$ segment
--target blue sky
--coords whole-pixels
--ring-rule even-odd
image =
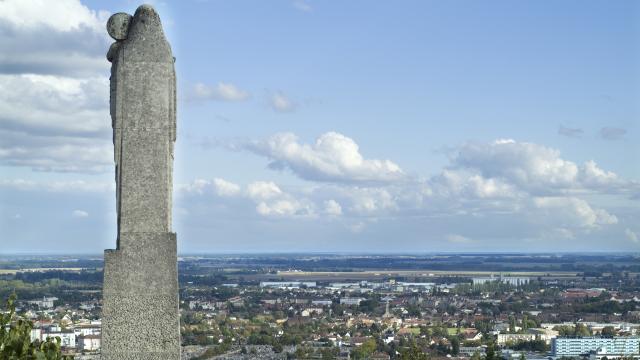
[[[640,245],[640,178],[638,128],[640,84],[640,5],[634,1],[489,1],[212,1],[154,1],[177,59],[179,95],[178,141],[176,148],[174,225],[182,252],[347,251],[400,252],[465,251],[637,251]],[[111,12],[134,12],[138,3],[67,0],[57,2],[8,0],[0,4],[0,46],[8,50],[0,59],[0,225],[3,229],[1,252],[96,252],[115,246],[115,222],[108,89],[109,64],[104,57],[110,43],[103,26]]]

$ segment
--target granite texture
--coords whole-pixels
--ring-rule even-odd
[[[134,16],[122,13],[114,14],[107,23],[107,31],[116,41],[108,51],[107,59],[112,62],[110,92],[110,108],[113,129],[118,233],[116,250],[105,250],[103,302],[102,359],[180,359],[180,335],[176,236],[171,230],[173,148],[176,136],[176,95],[174,59],[163,32],[159,16],[151,6],[143,5],[138,8]]]
[[[132,18],[132,16],[128,14],[124,13],[116,13],[109,18],[107,24],[107,30],[109,35],[115,40],[125,40],[127,37],[129,25]]]
[[[180,341],[178,305],[179,305],[178,293],[176,255],[176,238],[174,233],[157,234],[153,233],[130,233],[122,235],[132,244],[136,245],[105,252],[104,285],[103,292],[102,359],[180,359]]]

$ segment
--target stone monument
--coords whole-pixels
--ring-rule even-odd
[[[158,14],[150,5],[141,5],[132,16],[125,13],[114,14],[107,22],[108,34],[116,40],[108,51],[107,58],[111,63],[110,96],[110,108],[113,130],[118,235],[116,250],[105,250],[102,328],[102,359],[180,359],[181,350],[178,287],[176,234],[171,230],[173,148],[176,136],[176,82],[173,57],[170,46],[165,37]]]

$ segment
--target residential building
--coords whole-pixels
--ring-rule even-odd
[[[515,333],[517,334],[499,334],[497,335],[497,339],[496,341],[498,345],[503,346],[510,342],[514,342],[515,343],[525,341],[531,341],[536,340],[536,334],[531,333],[519,334]]]
[[[315,287],[317,286],[316,282],[305,282],[297,281],[279,282],[275,282],[263,281],[265,282],[260,282],[260,287],[281,288],[286,288]]]
[[[328,299],[321,299],[319,300],[313,300],[310,302],[314,305],[319,306],[328,306],[332,305],[332,300]]]
[[[496,281],[509,284],[513,286],[520,286],[529,283],[530,278],[526,277],[518,277],[504,276],[500,275],[499,277],[494,277],[493,275],[489,277],[478,277],[472,279],[474,285],[478,285]]]
[[[360,303],[364,300],[363,298],[343,297],[344,298],[340,298],[340,304],[352,306],[353,305],[360,305]]]
[[[100,349],[101,345],[101,335],[82,335],[77,338],[77,349],[81,351],[96,351]]]
[[[54,303],[59,299],[56,297],[43,297],[42,300],[35,300],[27,301],[28,304],[35,305],[39,308],[42,309],[53,309],[54,307]]]
[[[588,337],[557,337],[552,340],[552,356],[556,358],[565,357],[579,357],[589,355],[594,355],[599,359],[603,357],[611,358],[628,357],[640,358],[640,337],[636,336],[621,336],[611,337],[592,336]]]

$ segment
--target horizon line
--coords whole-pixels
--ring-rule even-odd
[[[579,251],[556,251],[550,250],[548,251],[448,251],[414,252],[392,251],[235,251],[201,252],[196,251],[178,253],[179,257],[207,256],[252,255],[329,255],[338,256],[342,255],[357,256],[414,256],[457,255],[464,255],[468,256],[473,255],[481,256],[492,255],[516,255],[520,256],[527,255],[632,255],[640,255],[640,251],[585,250]],[[82,252],[27,252],[15,251],[17,252],[0,252],[0,257],[5,256],[69,256],[102,257],[104,253]]]

